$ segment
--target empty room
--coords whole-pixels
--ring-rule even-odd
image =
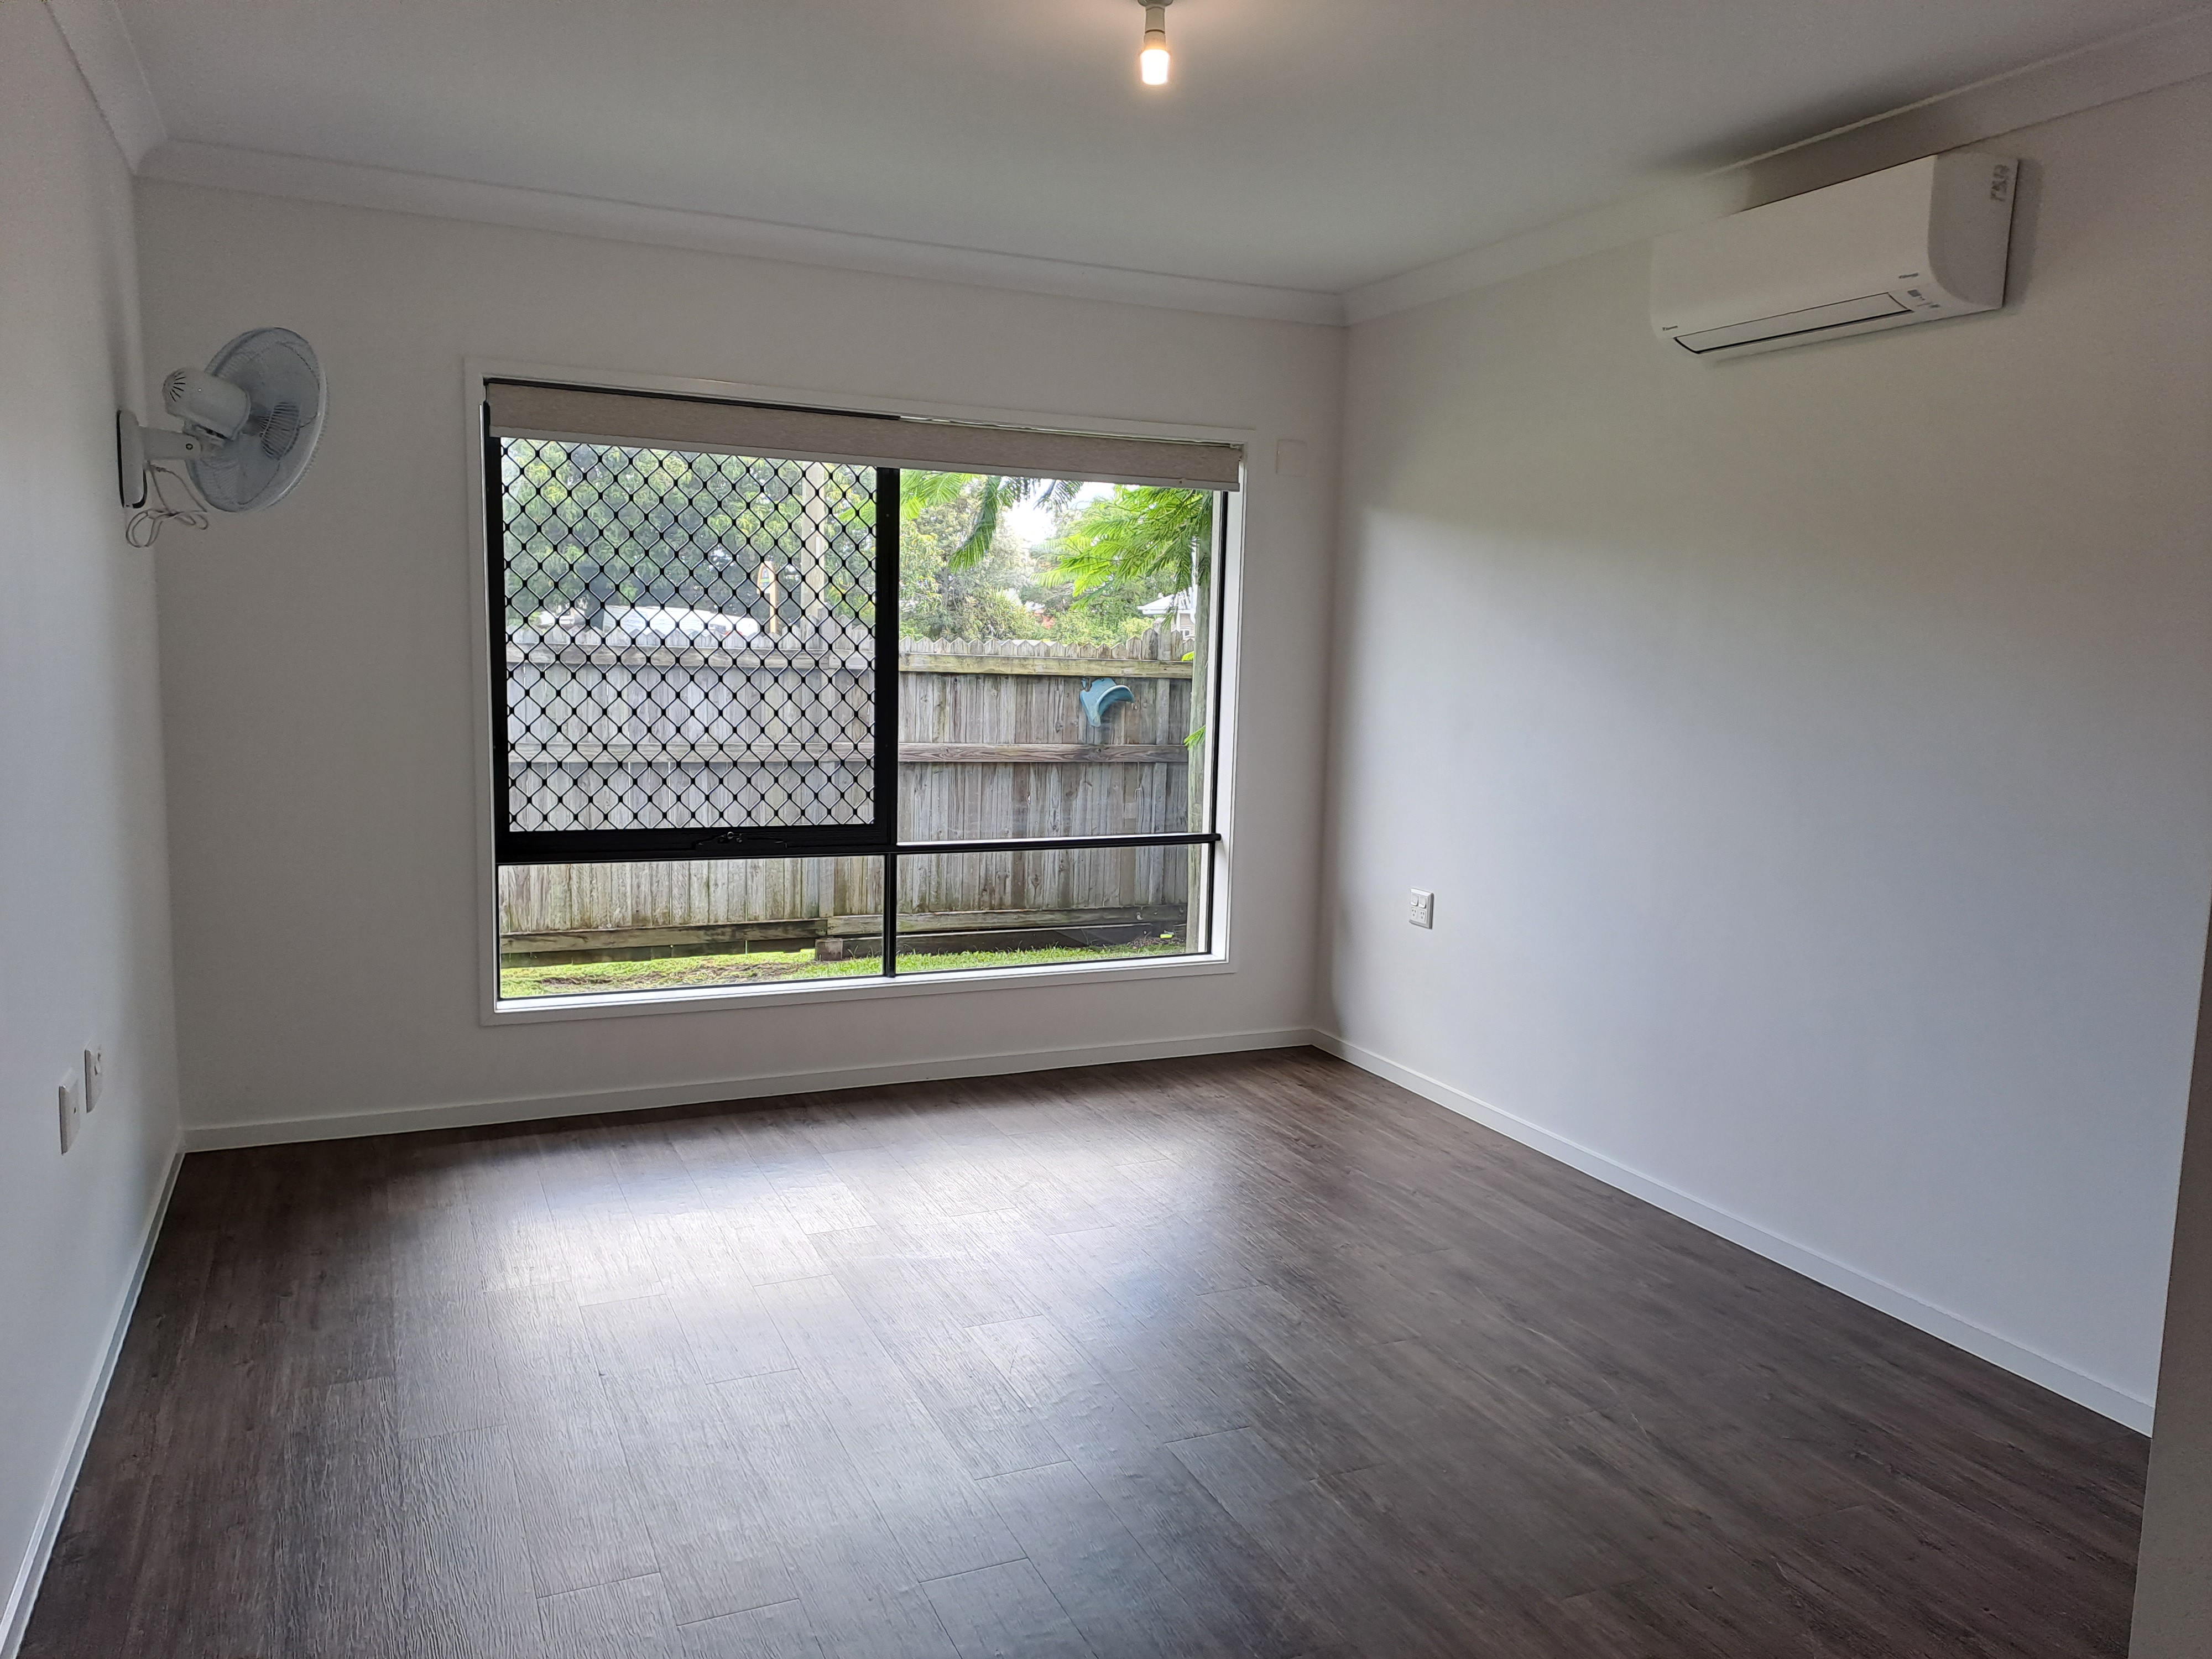
[[[0,1659],[2209,1659],[2212,1629],[2212,8],[2176,0],[679,0],[606,12],[545,0],[0,0]]]

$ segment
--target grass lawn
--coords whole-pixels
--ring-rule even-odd
[[[647,960],[500,969],[500,994],[502,999],[623,993],[813,979],[874,976],[881,971],[876,957],[836,962],[817,961],[811,951],[662,957]],[[1155,941],[1123,945],[927,954],[902,951],[898,965],[902,975],[1187,954],[1186,945]]]

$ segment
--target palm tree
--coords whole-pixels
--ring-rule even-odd
[[[975,485],[975,515],[965,538],[948,554],[947,565],[956,570],[978,563],[990,550],[1004,510],[1033,501],[1050,508],[1064,508],[1072,503],[1081,487],[1081,481],[932,472],[907,472],[901,478],[902,515],[910,521],[926,508],[959,502]]]
[[[1163,486],[1117,486],[1109,495],[1088,503],[1063,532],[1057,574],[1072,581],[1077,594],[1119,580],[1148,587],[1159,593],[1181,593],[1202,583],[1212,542],[1212,492]]]

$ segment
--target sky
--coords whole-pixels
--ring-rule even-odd
[[[1026,502],[1014,507],[1005,513],[1004,519],[1026,547],[1033,550],[1038,544],[1051,538],[1056,528],[1052,513],[1038,503]],[[1113,485],[1094,483],[1083,485],[1076,498],[1079,504],[1109,495]]]

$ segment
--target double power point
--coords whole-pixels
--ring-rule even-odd
[[[1435,895],[1431,890],[1415,889],[1411,890],[1408,916],[1409,923],[1414,927],[1428,929],[1433,928]]]
[[[99,1048],[88,1048],[82,1051],[82,1071],[64,1078],[58,1087],[60,1151],[65,1155],[74,1146],[87,1115],[96,1108],[101,1094],[105,1057]]]

